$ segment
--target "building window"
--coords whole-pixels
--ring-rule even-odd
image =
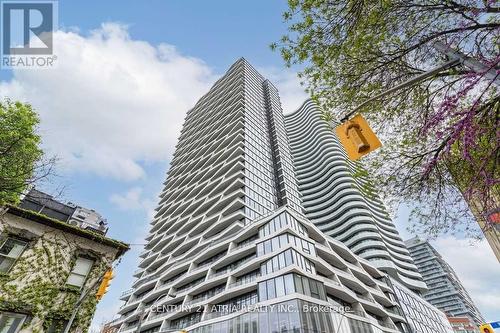
[[[292,273],[270,279],[259,283],[258,285],[259,301],[263,301],[290,294],[296,292],[304,295],[323,300],[326,300],[325,290],[323,284],[320,282],[295,273]]]
[[[7,237],[3,242],[0,241],[1,246],[0,247],[0,272],[7,273],[11,269],[15,262],[21,255],[27,245],[27,242],[17,239],[11,237]]]
[[[307,235],[307,229],[300,223],[296,219],[286,212],[284,212],[279,215],[275,217],[269,222],[259,228],[259,236],[262,238],[267,236],[288,226],[302,235]]]
[[[257,245],[257,252],[259,256],[262,255],[267,254],[273,251],[276,251],[290,244],[292,244],[295,248],[299,249],[308,254],[316,255],[315,250],[313,243],[307,241],[303,239],[288,233],[285,233],[267,240]]]
[[[93,265],[94,261],[90,259],[82,257],[78,257],[66,283],[71,286],[82,287]]]
[[[160,331],[161,325],[159,325],[148,329],[144,331],[141,331],[141,333],[154,333]]]
[[[212,312],[210,313],[209,318],[214,318],[244,309],[246,309],[252,305],[256,304],[258,301],[258,296],[256,292],[251,292],[246,294],[240,295],[223,302],[215,305],[209,306],[209,310],[211,308]]]
[[[224,291],[225,289],[226,283],[223,283],[223,284],[216,286],[205,291],[197,294],[193,296],[191,301],[189,302],[195,302],[199,301],[203,299],[205,300],[214,296]]]
[[[0,313],[0,333],[17,333],[21,328],[26,318],[26,315],[22,314],[5,312],[1,312],[3,313]]]
[[[175,329],[179,329],[193,325],[201,321],[202,312],[195,312],[171,321],[170,326],[170,328]],[[161,325],[157,327],[159,331],[159,329]]]
[[[59,333],[63,331],[65,327],[68,322],[67,320],[55,318],[50,318],[50,324],[47,328],[46,333]]]
[[[304,257],[296,251],[292,249],[288,249],[272,258],[261,264],[261,275],[270,274],[293,264],[295,264],[307,272],[312,274],[316,274],[314,265],[311,261]]]

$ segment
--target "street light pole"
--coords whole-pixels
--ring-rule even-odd
[[[471,57],[467,56],[460,52],[455,50],[447,45],[441,42],[437,41],[433,45],[436,50],[445,55],[451,59],[459,59],[460,63],[478,73],[484,73],[484,77],[489,80],[493,81],[493,83],[500,86],[500,78],[498,73],[496,69],[484,64],[481,62]]]
[[[380,93],[368,99],[359,105],[354,109],[348,113],[342,118],[341,122],[345,122],[353,115],[365,106],[372,102],[392,93],[401,89],[409,87],[448,68],[456,66],[460,63],[460,59],[453,59],[443,64],[425,72],[419,75],[398,85]]]
[[[500,86],[500,78],[495,68],[486,65],[481,62],[458,51],[439,41],[433,42],[433,47],[439,52],[447,57],[450,60],[441,65],[424,72],[398,85],[380,93],[368,99],[349,112],[341,119],[341,123],[345,122],[353,115],[365,106],[372,102],[388,95],[394,92],[404,88],[410,87],[421,81],[438,73],[448,68],[454,67],[460,64],[471,69],[474,72],[483,74],[485,78],[490,80],[496,85]]]
[[[69,331],[77,314],[79,309],[83,302],[90,292],[91,291],[100,283],[101,283],[102,279],[99,279],[95,281],[93,285],[86,290],[80,294],[80,296],[75,304],[71,315],[67,323],[63,332],[64,333],[69,333]]]

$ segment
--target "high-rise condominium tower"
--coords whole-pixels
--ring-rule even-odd
[[[407,240],[406,243],[412,256],[429,289],[424,297],[427,301],[443,311],[450,317],[468,317],[475,323],[476,327],[485,322],[476,306],[451,266],[445,261],[429,242],[420,239],[417,237]]]
[[[399,234],[368,179],[365,172],[359,164],[349,160],[335,135],[327,122],[322,119],[320,110],[314,102],[308,100],[294,113],[284,116],[300,192],[305,214],[322,232],[344,243],[356,254],[370,261],[373,265],[389,274],[411,290],[422,291],[427,288]]]
[[[229,70],[192,109],[188,112],[150,231],[132,289],[123,294],[124,305],[119,310],[121,317],[112,324],[120,327],[119,331],[148,333],[186,330],[191,333],[216,333],[341,332],[346,333],[407,331],[406,322],[386,276],[367,261],[356,256],[342,243],[324,235],[302,213],[279,97],[276,88],[244,60],[240,59]],[[332,305],[335,311],[324,311]],[[312,305],[325,307],[314,309]]]

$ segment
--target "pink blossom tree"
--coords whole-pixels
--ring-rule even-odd
[[[466,231],[470,235],[480,235],[469,210],[470,205],[478,219],[489,211],[499,207],[500,199],[499,169],[500,149],[500,89],[486,72],[500,74],[500,0],[386,0],[374,1],[352,0],[289,0],[289,10],[283,14],[289,26],[289,33],[271,47],[280,51],[288,66],[303,64],[299,75],[313,98],[322,106],[327,118],[338,119],[368,98],[393,87],[446,61],[445,57],[432,46],[435,41],[441,41],[465,55],[483,63],[489,71],[476,71],[465,66],[454,66],[411,86],[370,104],[361,110],[383,142],[384,147],[364,160],[385,198],[395,205],[404,202],[413,206],[411,227],[415,231],[434,236],[444,232]]]

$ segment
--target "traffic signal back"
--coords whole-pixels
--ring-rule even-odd
[[[494,330],[490,324],[482,324],[479,328],[480,333],[494,333]]]
[[[96,296],[97,300],[101,300],[105,293],[106,293],[111,281],[114,277],[112,269],[110,269],[106,271],[103,277],[102,281],[96,294]]]
[[[369,126],[365,119],[359,114],[347,121],[337,126],[335,130],[340,142],[351,160],[357,160],[363,156],[380,147],[381,147],[381,143]]]

